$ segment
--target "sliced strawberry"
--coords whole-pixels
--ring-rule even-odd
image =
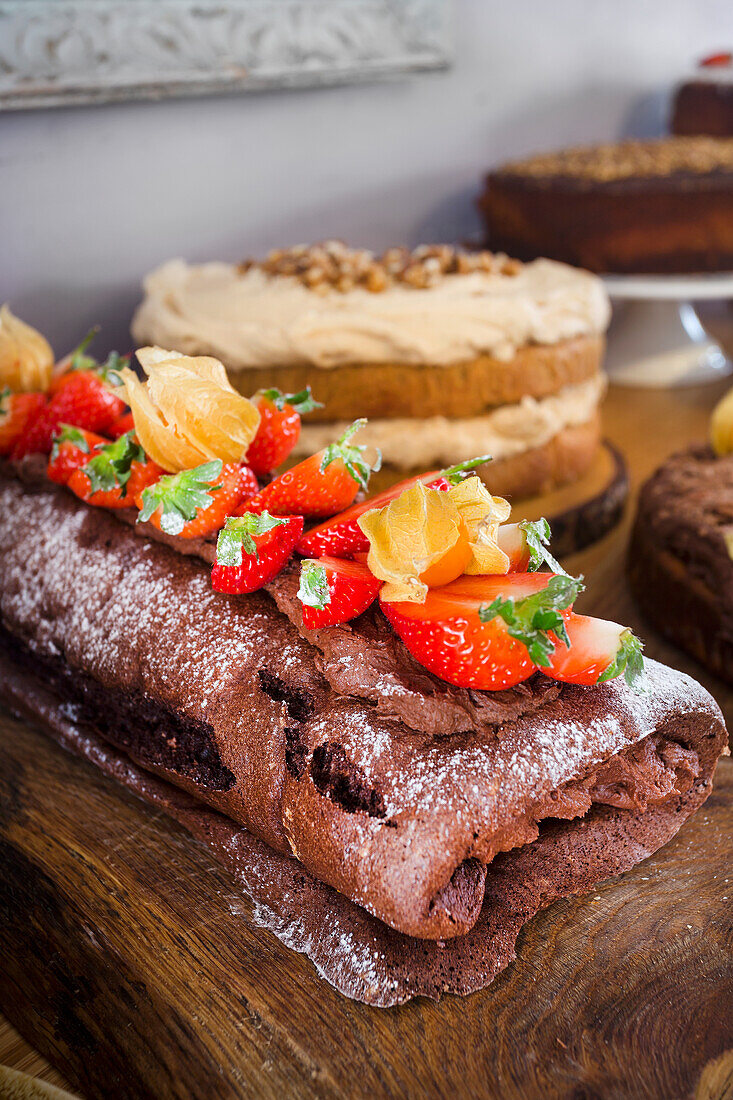
[[[55,433],[62,424],[69,424],[104,435],[124,409],[124,403],[112,393],[96,375],[90,372],[78,372],[68,379],[67,383],[55,393],[50,401],[34,420],[30,422],[14,446],[12,458],[21,458],[30,453],[49,453]]]
[[[303,626],[309,629],[344,623],[358,616],[374,602],[383,583],[364,564],[327,557],[315,560],[305,560],[301,562],[300,582],[298,597],[302,605]]]
[[[95,450],[106,444],[110,441],[96,434],[64,423],[54,436],[47,469],[47,477],[56,483],[66,485],[74,471],[85,465]]]
[[[612,622],[573,613],[566,618],[567,643],[559,640],[554,653],[550,656],[549,665],[544,670],[548,676],[566,682],[584,685],[594,685],[623,675],[628,685],[637,691],[642,686],[644,673],[642,643],[633,634],[630,629]]]
[[[525,680],[539,667],[546,667],[558,637],[564,636],[564,621],[582,585],[580,580],[547,573],[511,573],[503,576],[464,576],[441,588],[430,590],[424,603],[380,601],[384,613],[413,656],[434,674],[456,686],[493,690],[509,687]]]
[[[258,476],[262,476],[278,468],[291,452],[299,438],[301,429],[301,415],[324,406],[312,399],[310,386],[296,394],[283,394],[275,388],[257,392],[251,400],[257,405],[261,418],[257,433],[247,452],[246,461]]]
[[[489,460],[488,456],[482,456],[442,471],[433,471],[404,480],[372,498],[359,502],[341,513],[310,529],[301,540],[297,548],[298,553],[311,557],[331,556],[341,558],[352,558],[369,550],[369,541],[358,526],[357,519],[367,511],[384,507],[417,481],[422,481],[432,489],[447,490],[478,467]]]
[[[9,455],[19,439],[33,420],[37,418],[46,404],[46,398],[44,394],[35,392],[25,393],[12,393],[9,388],[5,388],[0,395],[0,455]]]
[[[359,490],[366,490],[370,473],[380,468],[381,455],[372,466],[364,457],[364,447],[351,444],[350,438],[364,426],[366,420],[356,420],[336,442],[277,477],[258,493],[248,506],[251,510],[258,511],[267,508],[279,514],[298,514],[309,517],[332,515],[351,504]]]
[[[108,433],[113,438],[117,438],[121,435],[134,430],[134,421],[132,412],[128,411],[120,416],[110,427]]]
[[[281,570],[291,555],[303,529],[303,518],[299,516],[284,517],[272,516],[266,511],[258,513],[247,512],[240,516],[227,518],[217,540],[216,561],[212,568],[212,585],[215,590],[231,594],[241,594],[255,591],[274,578]]]
[[[205,537],[219,530],[256,483],[253,473],[248,467],[233,463],[224,465],[217,459],[173,475],[162,476],[157,482],[138,495],[136,503],[140,510],[139,522],[149,521],[166,533],[188,538]]]
[[[96,446],[92,455],[87,461],[72,472],[66,484],[81,499],[94,506],[113,508],[134,507],[136,499],[146,488],[156,483],[163,474],[163,470],[145,455],[132,431],[121,436],[115,441]]]
[[[551,531],[549,523],[544,517],[536,521],[524,521],[517,523],[500,525],[498,532],[497,543],[510,559],[509,572],[535,572],[547,564],[554,573],[561,574],[565,572],[549,550]]]

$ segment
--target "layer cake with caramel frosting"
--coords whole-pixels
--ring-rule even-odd
[[[190,265],[175,259],[150,274],[132,326],[134,338],[192,354],[213,354],[223,361],[235,386],[246,395],[275,384],[284,392],[298,392],[308,384],[324,407],[307,415],[296,453],[311,454],[360,415],[370,419],[360,438],[381,448],[386,465],[398,474],[457,461],[490,451],[494,459],[485,475],[493,491],[515,496],[530,495],[580,476],[590,464],[599,440],[598,407],[605,387],[600,367],[610,306],[598,278],[547,259],[524,265],[503,255],[464,252],[445,246],[387,250],[381,257],[334,242],[273,253],[262,263]]]

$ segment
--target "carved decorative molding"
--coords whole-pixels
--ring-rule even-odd
[[[450,0],[0,0],[0,108],[9,109],[259,90],[378,79],[401,72],[444,67],[450,60]]]

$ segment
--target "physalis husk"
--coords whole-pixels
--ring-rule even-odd
[[[148,377],[143,384],[129,367],[121,370],[122,387],[119,394],[130,405],[138,438],[147,454],[164,469],[172,473],[192,468],[208,460],[220,459],[225,463],[242,461],[258,429],[261,416],[256,406],[232,388],[222,364],[216,358],[184,356],[158,347],[148,347],[137,350],[137,357]]]
[[[472,476],[446,491],[435,490],[418,481],[383,508],[369,511],[359,518],[358,525],[369,540],[368,566],[374,575],[386,582],[379,597],[389,602],[396,601],[424,602],[429,588],[448,583],[464,573],[503,574],[508,571],[509,559],[496,543],[498,526],[510,516],[510,505],[502,498],[492,496],[478,477]]]
[[[54,354],[47,340],[36,330],[13,315],[6,303],[0,309],[0,389],[7,387],[13,392],[46,391],[50,385],[54,361]]]
[[[713,411],[710,424],[710,439],[716,455],[722,456],[733,452],[733,388],[718,402]]]

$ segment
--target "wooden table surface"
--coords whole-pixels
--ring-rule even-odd
[[[233,882],[184,831],[32,731],[14,726],[12,749],[21,777],[13,792],[21,812],[0,820],[0,839],[29,861],[28,874],[43,871],[41,908],[28,914],[26,937],[17,923],[10,931],[16,949],[0,953],[0,1007],[12,1023],[61,1070],[61,1076],[0,1021],[0,1060],[88,1096],[392,1096],[583,1097],[692,1096],[714,1100],[733,1096],[733,903],[732,858],[733,764],[723,761],[715,794],[694,821],[660,854],[588,897],[560,903],[534,920],[520,939],[520,959],[487,990],[464,999],[454,997],[382,1011],[347,1002],[317,978],[308,961],[282,947],[271,935],[242,921]],[[710,410],[728,382],[670,391],[611,388],[605,407],[606,434],[626,453],[634,491],[669,452],[705,435]],[[618,529],[565,563],[588,580],[581,608],[629,624],[646,640],[646,653],[692,673],[712,691],[733,726],[733,692],[647,629],[630,600],[623,571],[631,508]],[[105,1017],[105,993],[115,1013]],[[75,938],[81,921],[87,938]]]

